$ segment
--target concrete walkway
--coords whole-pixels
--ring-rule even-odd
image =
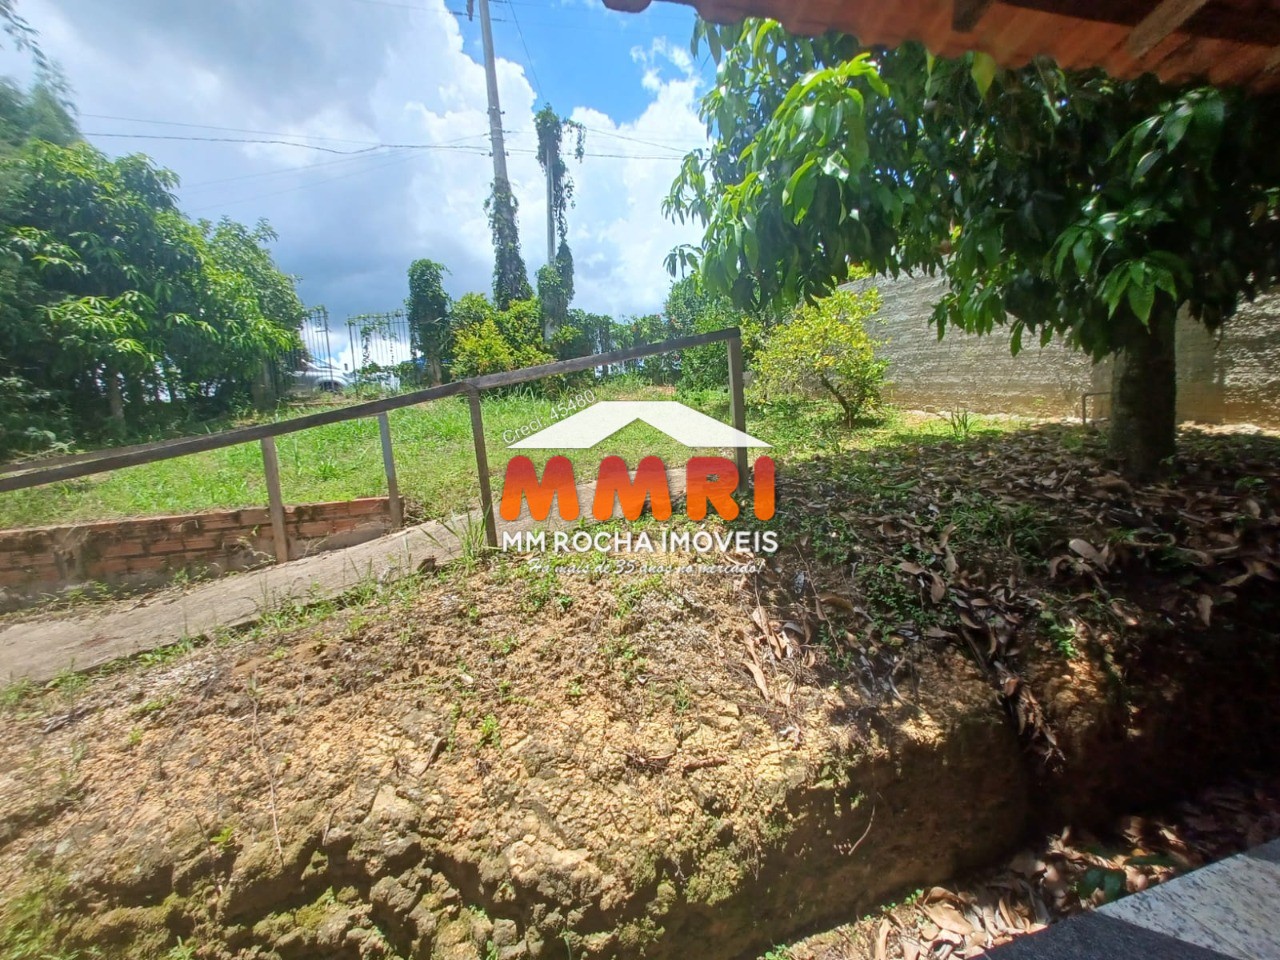
[[[1251,851],[1205,867],[1191,873],[991,951],[992,960],[1112,960],[1116,958],[1160,958],[1164,960],[1280,960],[1280,927],[1277,923],[1277,906],[1280,902],[1280,839]]]
[[[446,522],[433,521],[358,545],[201,583],[183,592],[171,589],[146,598],[89,605],[68,615],[15,622],[0,629],[0,684],[25,679],[43,683],[65,670],[88,670],[114,660],[176,643],[184,638],[208,636],[217,630],[250,626],[272,609],[288,603],[321,601],[339,596],[372,579],[384,583],[416,571],[429,559],[441,566],[462,553],[461,535],[480,524],[479,511]],[[521,517],[513,522],[496,520],[500,544],[504,531],[567,529],[554,507],[548,522],[534,523],[525,504]],[[595,483],[577,485],[582,516],[591,516]],[[667,477],[672,498],[685,494],[684,471],[670,470]]]
[[[19,622],[0,629],[0,683],[25,678],[39,683],[66,669],[87,670],[116,659],[175,643],[186,637],[206,636],[221,628],[247,627],[267,612],[288,602],[314,602],[339,596],[371,578],[384,582],[414,571],[430,557],[440,564],[457,556],[462,548],[458,537],[438,521],[410,528],[354,547],[319,554],[202,583],[182,592],[172,589],[135,601],[111,601],[53,619]]]

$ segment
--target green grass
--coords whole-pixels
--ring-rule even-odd
[[[0,494],[0,528],[18,527],[265,505],[267,496],[259,444],[250,443],[43,487]],[[389,413],[399,484],[415,517],[444,516],[476,504],[479,497],[468,405],[464,399],[451,398]],[[286,502],[299,504],[386,495],[386,484],[376,419],[362,419],[312,429],[277,438],[282,490]],[[488,454],[492,473],[500,475],[509,456],[501,435],[540,418],[549,426],[552,401],[526,393],[485,397],[483,405]],[[630,458],[643,452],[677,460],[685,457],[686,449],[657,431],[638,424],[590,451],[559,451],[574,460],[580,478],[592,477],[602,458],[613,453]],[[598,399],[671,399],[669,393],[649,388],[628,391],[598,386],[593,389]],[[558,451],[528,451],[539,467]],[[280,419],[297,415],[296,411],[285,410]]]
[[[0,529],[266,505],[267,498],[259,444],[251,443],[38,488],[0,494]],[[409,502],[409,519],[444,517],[470,508],[480,500],[466,400],[451,398],[389,413],[400,489]],[[376,420],[364,418],[278,437],[282,492],[287,503],[299,504],[386,495],[386,487]],[[901,436],[952,438],[952,427],[942,419],[908,423],[894,413],[851,431],[843,427],[835,405],[819,401],[780,403],[751,408],[747,428],[774,445],[769,453],[782,462],[851,449],[868,449]],[[527,451],[539,468],[557,452],[572,459],[580,483],[593,479],[603,457],[620,454],[633,467],[642,455],[657,455],[670,464],[682,463],[691,453],[727,453],[723,451],[691,451],[652,427],[636,423],[591,450]],[[549,426],[552,400],[525,392],[504,396],[486,395],[483,404],[488,456],[496,495],[510,453],[502,436],[539,418]],[[644,386],[607,384],[591,387],[598,399],[675,399],[669,390]],[[727,393],[709,391],[680,399],[711,416],[728,419]],[[974,433],[993,429],[994,422],[974,416]],[[284,410],[281,419],[297,415],[297,410]]]

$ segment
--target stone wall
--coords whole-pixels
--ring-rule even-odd
[[[273,561],[276,548],[267,508],[245,509],[0,531],[0,606],[14,607],[32,599],[54,594],[76,584],[99,583],[115,588],[140,588],[170,581],[175,575],[216,576]],[[391,529],[390,499],[383,497],[286,507],[285,525],[290,558],[352,545],[383,535]]]
[[[990,336],[971,336],[950,329],[940,342],[928,318],[944,289],[941,279],[925,277],[860,281],[879,287],[883,302],[877,335],[886,341],[881,354],[890,360],[891,398],[902,407],[931,410],[967,409],[976,412],[1052,416],[1079,415],[1082,393],[1109,390],[1110,370],[1107,361],[1095,366],[1088,357],[1055,341],[1044,348],[1031,338],[1017,357],[1010,353],[1007,334],[999,328]],[[1178,327],[1179,419],[1210,423],[1240,422],[1280,428],[1280,292],[1272,292],[1247,305],[1215,336],[1187,317],[1181,320]],[[1106,415],[1107,396],[1089,398],[1090,414]]]

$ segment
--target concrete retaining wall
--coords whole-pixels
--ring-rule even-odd
[[[929,318],[945,287],[939,278],[906,277],[896,280],[881,278],[859,282],[879,287],[883,301],[877,336],[887,341],[881,352],[890,361],[891,397],[896,404],[909,408],[1052,416],[1079,414],[1081,393],[1109,390],[1110,363],[1093,364],[1088,357],[1057,342],[1041,348],[1036,341],[1026,342],[1019,356],[1011,356],[1007,332],[998,327],[990,336],[965,335],[950,329],[940,342]],[[1187,317],[1180,320],[1178,330],[1179,418],[1209,423],[1244,422],[1280,428],[1280,292],[1271,292],[1248,304],[1215,336]],[[1108,405],[1106,396],[1090,399],[1090,410],[1105,416]]]
[[[216,576],[273,561],[276,548],[267,508],[234,510],[0,531],[0,606],[18,606],[26,601],[53,594],[75,584],[98,583],[117,588],[140,588],[167,582],[180,572],[195,576]],[[285,524],[290,559],[321,551],[349,546],[383,535],[391,529],[390,500],[385,497],[287,507]]]

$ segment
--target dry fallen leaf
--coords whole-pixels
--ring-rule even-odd
[[[1080,556],[1100,567],[1105,569],[1106,563],[1103,556],[1092,544],[1080,538],[1074,538],[1069,541],[1068,545],[1071,550]]]
[[[927,904],[925,909],[930,918],[943,930],[953,933],[961,937],[967,937],[975,932],[974,928],[957,909],[946,903]]]
[[[1197,609],[1199,617],[1205,626],[1210,626],[1212,617],[1213,603],[1212,598],[1206,594],[1201,594],[1197,599]]]
[[[874,956],[876,960],[887,960],[888,953],[887,948],[888,939],[891,927],[888,918],[881,920],[876,941]]]
[[[819,601],[824,605],[836,608],[849,613],[854,613],[854,606],[850,600],[844,597],[834,593],[823,593],[818,596]]]
[[[765,677],[759,665],[748,660],[743,659],[742,663],[748,670],[751,674],[756,684],[766,701],[770,701],[773,699]]]

